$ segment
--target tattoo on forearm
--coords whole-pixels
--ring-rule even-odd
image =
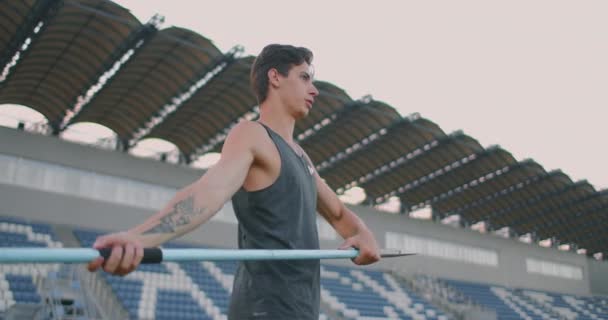
[[[176,203],[170,212],[160,220],[159,224],[143,233],[144,234],[154,234],[171,233],[175,232],[177,227],[183,226],[191,223],[192,219],[207,212],[207,208],[194,208],[194,200],[193,196],[190,196],[185,199]]]

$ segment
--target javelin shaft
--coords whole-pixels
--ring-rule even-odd
[[[163,261],[170,262],[193,261],[259,260],[295,260],[318,259],[352,259],[358,255],[358,251],[354,249],[344,250],[278,250],[248,249],[244,250],[226,249],[173,249],[145,248],[142,263],[159,263]],[[85,263],[91,261],[100,256],[108,257],[111,249],[73,248],[0,248],[0,263]],[[410,255],[396,250],[383,250],[382,257],[388,257]]]

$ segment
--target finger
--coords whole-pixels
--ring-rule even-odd
[[[131,266],[133,262],[135,253],[135,248],[133,244],[131,243],[127,243],[125,247],[122,260],[120,264],[120,269],[124,270],[128,270]]]
[[[356,244],[356,240],[354,237],[350,237],[345,240],[339,248],[341,250],[355,248],[357,248]]]
[[[109,240],[109,238],[106,234],[106,236],[101,236],[96,239],[92,246],[93,248],[98,249],[104,248],[110,246],[111,244]]]
[[[93,247],[97,249],[108,247],[110,247],[116,244],[123,244],[127,242],[127,238],[125,237],[124,233],[120,232],[122,233],[116,233],[108,234],[98,237],[94,243],[93,242]]]
[[[351,260],[357,265],[362,265],[366,264],[366,259],[364,255],[360,251],[358,256]]]
[[[103,257],[99,257],[94,260],[90,262],[87,266],[87,268],[90,272],[94,272],[95,271],[102,265],[104,261]]]
[[[377,250],[372,247],[364,247],[360,249],[360,253],[355,262],[356,263],[360,265],[365,265],[370,264],[376,262],[380,259],[380,256]]]
[[[135,248],[135,257],[133,263],[133,269],[135,269],[138,267],[142,260],[144,255],[144,249],[142,245],[138,243]]]
[[[124,276],[130,273],[135,270],[135,267],[133,266],[131,266],[127,269],[123,270],[123,273],[122,271],[121,276]]]
[[[123,250],[122,246],[118,245],[117,245],[112,248],[112,250],[111,254],[107,262],[105,263],[104,268],[105,271],[110,273],[114,273],[119,265],[119,264],[122,259],[123,254]]]
[[[373,261],[373,262],[377,262],[377,261],[381,260],[381,255],[379,249],[375,248],[377,249],[375,250],[372,257]]]

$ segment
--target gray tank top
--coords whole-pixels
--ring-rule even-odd
[[[242,188],[232,197],[232,203],[238,222],[238,244],[240,249],[319,249],[319,244],[316,221],[317,190],[312,166],[304,156],[298,156],[292,148],[276,133],[269,128],[264,126],[278,150],[281,160],[281,167],[279,176],[271,186],[258,191],[248,192]],[[279,260],[277,261],[243,261],[239,263],[235,277],[229,311],[228,320],[254,319],[318,319],[320,298],[320,260]]]

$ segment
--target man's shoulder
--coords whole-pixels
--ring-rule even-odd
[[[253,121],[243,120],[236,124],[229,132],[224,145],[231,144],[236,146],[245,147],[247,146],[255,149],[255,148],[264,137],[267,136],[266,130],[264,128],[260,123]]]
[[[254,121],[243,120],[238,123],[232,128],[230,130],[227,137],[234,137],[240,140],[255,140],[261,136],[265,134],[265,130],[263,126],[259,123]]]
[[[234,134],[239,134],[237,135],[246,134],[251,134],[255,135],[260,134],[264,134],[265,132],[263,125],[255,121],[243,120],[239,122],[231,129],[230,128],[229,135]]]

